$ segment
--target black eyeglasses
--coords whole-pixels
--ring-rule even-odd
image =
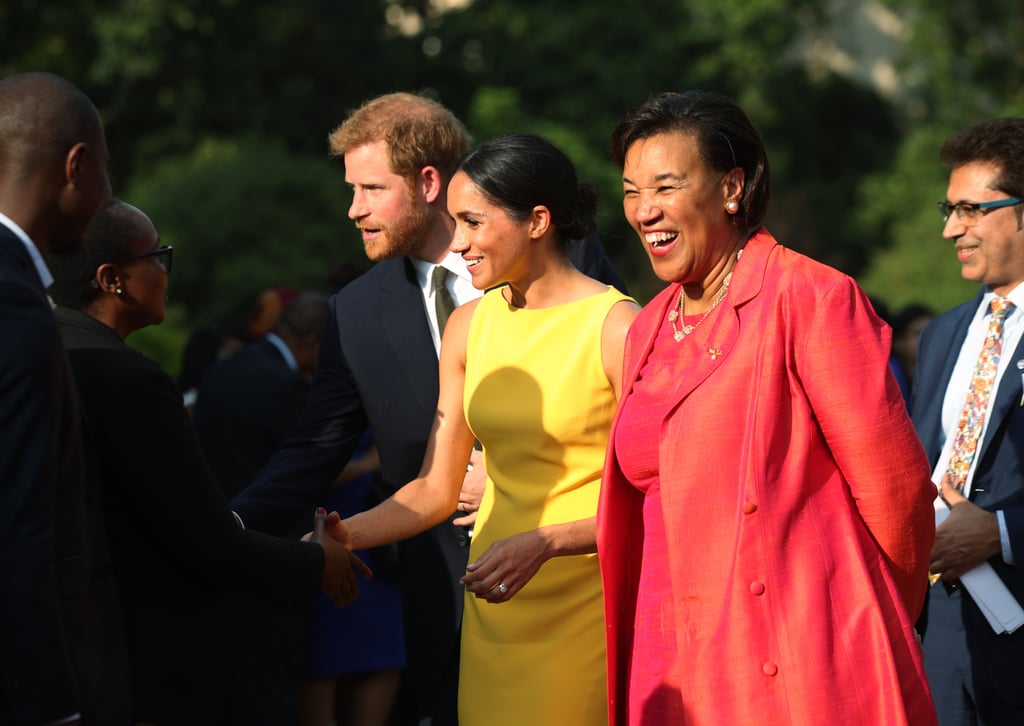
[[[939,210],[943,218],[943,223],[947,222],[951,214],[955,212],[957,219],[969,227],[977,224],[984,215],[993,210],[1016,205],[1024,202],[1021,198],[1012,197],[1006,199],[980,203],[959,202],[955,203],[944,201],[938,203]]]
[[[156,257],[158,263],[168,275],[171,271],[173,258],[173,247],[170,245],[165,245],[156,250],[139,255],[132,259],[140,259],[152,257]]]

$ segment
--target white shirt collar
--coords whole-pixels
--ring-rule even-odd
[[[298,365],[293,353],[284,341],[272,331],[265,334],[265,339],[270,343],[275,346],[284,358],[287,365],[294,373],[299,371]]]
[[[53,278],[43,258],[38,249],[24,230],[12,220],[1,212],[0,215],[0,223],[9,228],[22,242],[25,246],[33,262],[44,289],[49,288],[53,282]]]
[[[1017,310],[1024,309],[1024,283],[1020,283],[1009,292],[1005,297],[1011,301]],[[992,299],[995,297],[995,293],[990,289],[986,289],[979,309],[983,316],[989,313]]]
[[[465,262],[459,254],[450,251],[440,263],[429,262],[415,257],[409,257],[412,262],[421,288],[432,292],[432,272],[435,266],[442,266],[461,280],[471,284],[471,276],[466,268]],[[457,300],[460,304],[465,301]]]

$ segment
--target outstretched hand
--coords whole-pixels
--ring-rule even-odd
[[[328,516],[324,508],[318,508],[314,516],[314,524],[311,541],[320,544],[324,551],[325,559],[321,585],[324,592],[340,607],[352,602],[359,593],[356,569],[367,579],[372,579],[371,569],[349,550],[347,546],[328,533]],[[340,518],[336,512],[332,512],[334,520],[340,525]]]
[[[350,533],[342,521],[340,514],[336,511],[332,511],[326,514],[324,522],[325,531],[336,541],[342,544],[347,548],[351,549],[352,545]]]

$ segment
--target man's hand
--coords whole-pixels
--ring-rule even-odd
[[[358,582],[354,570],[358,570],[366,579],[372,578],[372,571],[343,544],[327,533],[327,512],[322,508],[318,508],[314,516],[314,525],[311,541],[318,543],[323,548],[325,557],[321,586],[324,592],[340,607],[352,602],[358,595]],[[339,526],[340,518],[337,514],[332,512]]]
[[[459,497],[458,511],[466,514],[452,521],[454,525],[470,527],[475,523],[486,482],[486,472],[483,466],[482,453],[475,449],[471,452],[470,460]]]
[[[964,573],[992,557],[1001,553],[1001,544],[997,516],[993,513],[985,510],[972,503],[953,487],[950,478],[948,474],[942,477],[940,495],[950,508],[950,515],[936,528],[936,538],[931,553],[930,572],[939,573],[944,581],[957,581]]]

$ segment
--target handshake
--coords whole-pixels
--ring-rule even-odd
[[[351,551],[348,533],[337,512],[328,513],[321,507],[315,511],[313,531],[304,536],[303,540],[319,544],[324,552],[324,564],[321,583],[322,590],[340,607],[352,602],[359,594],[356,570],[366,579],[372,579],[372,570]]]

